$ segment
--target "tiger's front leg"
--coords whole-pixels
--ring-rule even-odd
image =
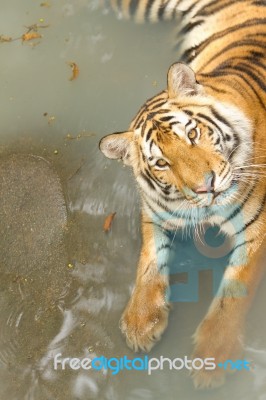
[[[241,338],[243,334],[246,314],[250,306],[264,269],[262,263],[258,263],[259,255],[259,251],[254,252],[253,248],[254,242],[250,242],[243,246],[236,246],[230,264],[226,270],[218,292],[213,300],[205,317],[198,327],[194,335],[194,341],[195,345],[194,352],[192,357],[204,359],[210,357],[215,359],[216,368],[213,370],[194,370],[193,375],[194,383],[196,387],[216,387],[223,384],[226,372],[230,372],[230,366],[225,370],[222,364],[227,360],[235,361],[240,358],[243,350]]]
[[[121,331],[125,336],[129,347],[136,351],[140,350],[149,351],[160,338],[166,328],[168,323],[169,305],[167,298],[168,281],[167,266],[167,261],[168,251],[170,246],[169,239],[162,229],[156,225],[144,214],[142,224],[143,243],[137,273],[136,284],[130,300],[122,316],[120,323]]]

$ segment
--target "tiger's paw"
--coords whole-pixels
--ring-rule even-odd
[[[206,389],[215,388],[219,387],[223,385],[225,381],[225,371],[216,367],[214,370],[204,370],[206,369],[196,370],[194,369],[192,373],[191,374],[192,380],[193,378],[194,387],[197,389]]]
[[[168,316],[170,307],[168,303],[165,301],[163,293],[152,293],[154,296],[148,296],[147,290],[145,287],[143,291],[139,290],[135,291],[133,296],[123,314],[120,321],[120,328],[123,334],[126,338],[127,344],[132,350],[149,352],[156,342],[160,339],[168,324]]]
[[[236,361],[241,355],[243,351],[240,340],[233,328],[231,332],[229,326],[219,324],[220,321],[213,318],[205,319],[199,326],[193,336],[195,346],[192,358],[193,359],[199,358],[203,360],[210,357],[217,366],[213,369],[208,369],[204,368],[198,369],[194,368],[191,374],[195,388],[203,389],[206,388],[215,388],[224,384],[226,375],[233,372],[230,364],[226,365],[224,364],[226,360]]]

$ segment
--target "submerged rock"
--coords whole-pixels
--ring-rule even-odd
[[[62,263],[63,255],[63,243],[64,229],[67,219],[66,207],[60,181],[57,175],[49,163],[41,157],[29,155],[14,155],[0,159],[0,263],[4,265],[5,270],[11,272],[15,271],[20,274],[28,274],[32,271],[48,270],[52,267],[55,268]]]

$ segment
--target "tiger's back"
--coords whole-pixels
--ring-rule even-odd
[[[266,94],[265,85],[266,53],[266,2],[262,0],[168,0],[121,0],[112,0],[112,7],[124,18],[134,17],[137,22],[149,21],[154,22],[162,20],[176,19],[178,24],[177,42],[179,42],[177,58],[190,65],[200,79],[205,82],[207,78],[212,77],[213,86],[209,85],[209,90],[215,91],[215,95],[223,97],[223,86],[227,86],[227,82],[232,75],[235,80],[235,91],[231,93],[230,100],[239,105],[239,100],[248,114],[253,114],[257,107],[252,110],[246,106],[239,95],[240,91],[250,91],[250,104],[259,104],[261,108],[265,110],[265,98]],[[217,82],[219,87],[215,87]]]

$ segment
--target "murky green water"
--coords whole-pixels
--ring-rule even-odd
[[[0,218],[1,249],[0,268],[1,279],[0,344],[0,400],[34,400],[175,399],[197,400],[204,399],[266,399],[266,391],[265,282],[261,286],[248,320],[246,347],[246,357],[254,362],[254,372],[241,372],[229,378],[222,388],[210,391],[195,391],[186,371],[155,371],[150,377],[143,371],[121,371],[118,375],[96,371],[54,370],[52,357],[61,352],[63,357],[134,357],[121,336],[118,323],[134,283],[136,265],[140,247],[139,202],[135,183],[129,170],[118,163],[107,161],[98,150],[98,139],[107,133],[125,129],[141,104],[164,87],[168,67],[175,59],[173,48],[173,23],[138,27],[131,22],[121,21],[93,0],[50,0],[43,7],[40,0],[1,0],[0,34],[16,38],[27,32],[26,27],[39,24],[37,32],[43,36],[33,41],[17,41],[0,43],[1,112],[0,125]],[[175,303],[171,315],[168,330],[149,356],[175,358],[190,354],[192,349],[190,337],[206,310],[211,298],[211,272],[205,271],[200,274],[199,286],[200,290],[199,303]],[[103,222],[110,212],[117,212],[111,232],[103,233]],[[81,72],[76,80],[70,82],[71,72],[69,62],[76,62]],[[189,251],[183,257],[189,261]]]

